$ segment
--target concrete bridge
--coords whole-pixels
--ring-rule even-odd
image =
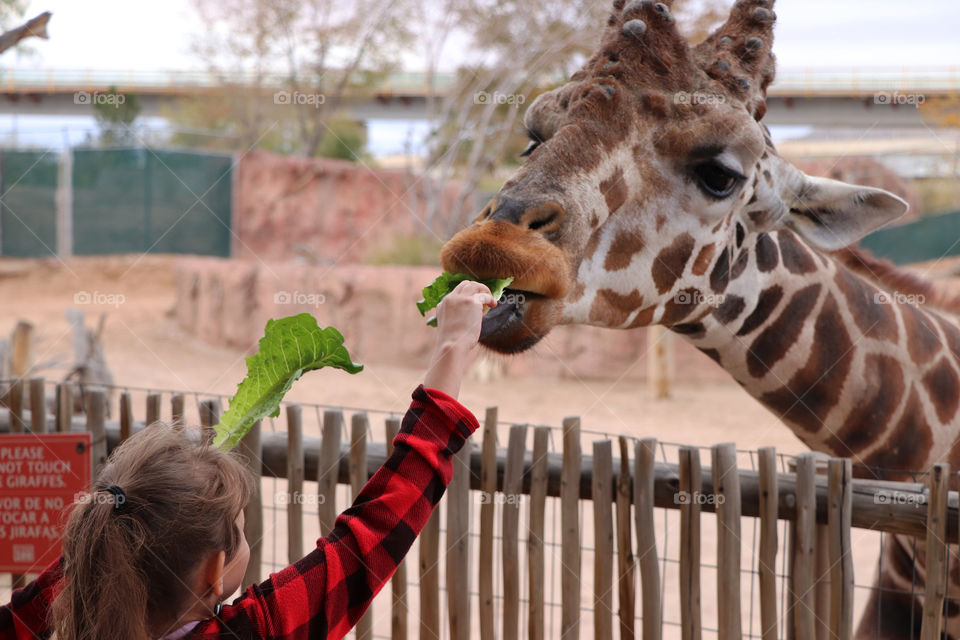
[[[831,70],[827,69],[781,70],[770,92],[766,123],[774,125],[806,125],[824,128],[908,128],[925,126],[917,106],[934,97],[960,96],[960,66],[924,69]],[[237,74],[224,77],[196,71],[147,72],[137,71],[51,69],[47,70],[9,70],[0,70],[0,114],[83,115],[91,113],[91,101],[107,99],[101,93],[114,85],[119,92],[138,93],[144,115],[160,115],[164,105],[183,98],[200,97],[223,91],[226,84],[253,89],[265,100],[280,104],[296,102],[307,104],[323,100],[324,96],[312,90],[292,93],[284,90],[287,84],[283,75],[254,77],[248,74]],[[342,108],[358,119],[426,120],[429,89],[425,73],[400,73],[390,74],[372,87],[348,91]],[[441,97],[454,86],[456,78],[454,73],[442,73],[434,77],[434,95]],[[678,100],[712,100],[712,95],[678,95]],[[510,100],[511,96],[494,96],[494,99]],[[516,102],[523,102],[523,96],[512,98]]]

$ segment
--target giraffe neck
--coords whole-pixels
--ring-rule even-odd
[[[672,327],[728,371],[750,393],[782,420],[812,449],[853,459],[856,464],[883,470],[884,477],[901,477],[897,472],[924,470],[939,459],[957,463],[960,447],[953,444],[960,433],[960,330],[954,320],[929,308],[918,308],[898,294],[888,294],[831,258],[807,248],[794,233],[783,231],[754,236],[729,259],[729,279],[717,309],[696,323]]]

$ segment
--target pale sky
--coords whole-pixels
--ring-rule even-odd
[[[858,67],[933,67],[960,66],[960,0],[922,0],[914,2],[899,0],[779,0],[775,6],[779,17],[775,49],[783,69],[824,68],[847,69]],[[29,14],[52,10],[49,41],[32,40],[35,56],[25,57],[8,54],[1,59],[4,67],[134,70],[178,70],[202,67],[190,54],[189,43],[204,31],[188,0],[30,0]],[[454,65],[458,62],[455,50],[443,57]]]

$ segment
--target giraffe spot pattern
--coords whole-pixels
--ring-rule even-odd
[[[613,215],[623,205],[627,198],[628,194],[628,189],[625,182],[622,168],[618,167],[614,174],[609,178],[601,182],[600,187],[605,199],[608,210]]]
[[[870,354],[865,357],[862,375],[867,383],[863,385],[866,393],[865,397],[854,402],[853,408],[826,444],[839,456],[847,456],[860,453],[880,440],[905,391],[903,370],[897,359],[881,354]]]
[[[621,230],[616,235],[607,253],[604,263],[604,269],[609,272],[622,270],[627,268],[631,263],[633,256],[643,250],[645,246],[644,238],[639,232],[631,230]]]
[[[701,292],[694,288],[688,288],[671,297],[664,305],[664,314],[661,323],[667,326],[676,325],[688,317],[699,306],[699,302],[702,296]]]
[[[893,342],[897,342],[898,328],[894,311],[892,305],[877,304],[876,296],[876,290],[857,278],[845,268],[840,267],[837,271],[835,279],[839,289],[845,298],[858,328],[865,336],[879,340]]]
[[[783,289],[777,284],[762,291],[758,299],[757,305],[744,322],[738,331],[736,335],[741,337],[745,336],[754,331],[767,321],[783,297]]]
[[[799,274],[804,274],[812,272],[816,269],[816,264],[812,257],[802,245],[796,236],[789,232],[780,232],[779,237],[780,251],[784,267],[792,273]]]
[[[725,248],[722,252],[713,269],[710,276],[710,281],[711,289],[717,293],[724,291],[729,283],[730,271],[730,251]]]
[[[931,317],[919,309],[910,305],[900,305],[907,341],[907,345],[911,358],[916,362],[922,364],[930,361],[939,351],[941,347],[939,335]]]
[[[742,297],[734,295],[726,295],[723,301],[713,313],[714,318],[723,325],[729,324],[738,318],[744,310],[746,305],[745,301]]]
[[[637,289],[625,296],[610,289],[600,289],[597,293],[590,310],[589,318],[591,322],[603,324],[607,326],[617,326],[623,324],[632,312],[642,306],[643,298]]]
[[[662,250],[655,258],[652,269],[652,276],[659,293],[663,294],[671,289],[676,282],[683,274],[693,251],[695,242],[692,236],[687,233],[683,233],[675,239],[671,245]]]
[[[864,461],[871,468],[884,480],[912,480],[911,470],[923,469],[932,448],[932,433],[927,424],[918,392],[915,388],[911,390],[906,409],[895,427],[890,433],[883,446],[869,455]]]
[[[747,355],[747,364],[750,374],[756,378],[762,378],[778,362],[783,358],[799,337],[805,321],[813,310],[822,288],[820,284],[811,284],[795,293],[778,318],[753,341]]]
[[[815,323],[815,339],[806,363],[790,380],[785,387],[764,395],[760,400],[780,415],[782,419],[812,433],[818,432],[823,425],[823,420],[839,401],[844,383],[851,369],[853,359],[852,348],[853,344],[843,322],[836,299],[828,295]]]
[[[946,425],[957,412],[960,401],[960,381],[955,371],[946,358],[941,358],[937,363],[923,378],[923,383],[934,406],[939,420]]]
[[[692,273],[697,276],[701,276],[705,274],[713,258],[716,246],[716,243],[711,243],[703,247],[702,247],[697,256],[692,267]]]
[[[707,348],[699,349],[702,353],[718,364],[721,364],[721,358],[720,353],[715,349]]]
[[[756,260],[757,266],[760,271],[766,273],[771,271],[777,267],[779,263],[779,253],[777,245],[768,233],[762,233],[758,236],[755,248]]]

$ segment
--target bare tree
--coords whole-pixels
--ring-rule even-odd
[[[207,99],[173,118],[214,129],[226,128],[233,122],[234,132],[245,146],[252,146],[267,136],[281,136],[288,142],[288,150],[313,157],[331,131],[329,124],[350,93],[363,90],[381,80],[396,63],[399,51],[409,40],[409,0],[209,0],[193,0],[208,30],[194,47],[224,88],[219,99]]]
[[[50,12],[44,12],[35,17],[18,27],[4,32],[0,35],[0,54],[15,46],[25,39],[31,37],[36,37],[48,40],[47,25],[52,15]],[[8,12],[19,10],[19,3],[11,2],[7,2],[2,4],[2,10],[3,17],[7,17]]]

